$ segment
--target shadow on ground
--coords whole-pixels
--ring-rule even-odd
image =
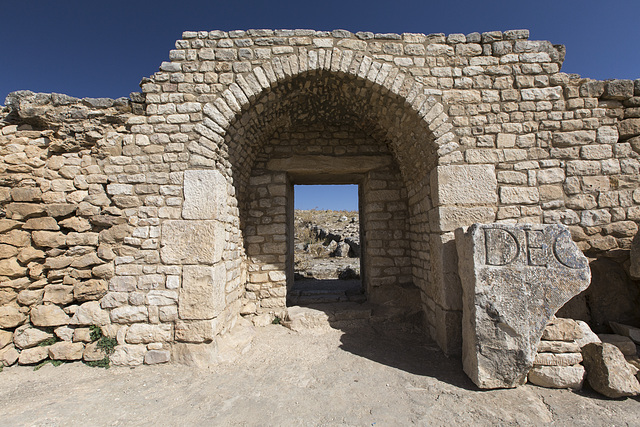
[[[368,303],[361,304],[353,303],[336,303],[332,304],[310,304],[305,307],[324,313],[328,319],[329,326],[342,332],[340,349],[372,361],[416,375],[431,377],[466,390],[479,390],[465,374],[459,357],[447,357],[440,349],[435,342],[428,337],[425,332],[412,323],[406,321],[390,320],[372,316],[371,313],[376,311],[374,307]]]

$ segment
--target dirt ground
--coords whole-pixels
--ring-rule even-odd
[[[591,426],[640,425],[640,399],[606,400],[588,389],[579,392],[545,389],[529,385],[510,390],[478,391],[463,373],[459,360],[446,358],[433,343],[423,339],[400,325],[388,323],[361,324],[297,333],[275,324],[258,329],[249,352],[234,362],[219,365],[208,371],[174,365],[102,369],[73,363],[55,367],[50,364],[35,372],[31,367],[7,367],[0,375],[0,426],[150,426],[207,425],[246,426],[263,425],[290,426],[511,425],[587,425]]]

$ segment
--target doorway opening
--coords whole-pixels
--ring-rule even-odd
[[[351,302],[366,302],[363,283],[362,252],[362,236],[359,200],[359,185],[294,185],[294,211],[293,218],[294,240],[293,285],[287,293],[287,305],[307,305],[320,303]]]

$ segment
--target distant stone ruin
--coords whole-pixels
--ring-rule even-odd
[[[565,47],[528,39],[528,30],[464,34],[377,34],[366,32],[296,30],[186,31],[157,73],[141,82],[142,92],[123,99],[78,99],[63,95],[21,91],[10,94],[0,116],[0,285],[0,361],[5,364],[40,362],[48,357],[65,360],[100,359],[89,329],[93,325],[118,342],[109,360],[115,365],[210,360],[218,342],[241,318],[283,317],[293,280],[293,184],[358,184],[360,193],[362,280],[367,302],[409,311],[418,306],[425,330],[447,354],[461,354],[464,306],[459,264],[467,262],[458,258],[454,230],[477,223],[565,225],[578,248],[590,259],[593,276],[590,287],[562,308],[559,315],[587,321],[597,331],[611,321],[639,325],[638,260],[629,257],[640,219],[640,80],[596,81],[561,72]]]

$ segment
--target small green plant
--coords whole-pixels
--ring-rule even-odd
[[[46,339],[37,345],[40,347],[42,347],[49,346],[55,344],[59,340],[55,337],[51,337]]]
[[[90,331],[90,338],[92,342],[99,340],[103,335],[100,326],[96,325],[92,325],[89,327]]]
[[[109,356],[105,356],[103,359],[96,361],[86,361],[85,364],[91,367],[99,367],[107,369],[110,367],[110,363]]]
[[[2,372],[4,367],[4,366],[1,362],[0,364],[0,372]]]
[[[272,324],[281,324],[282,320],[279,316],[274,316],[274,320],[273,318]]]
[[[99,325],[90,325],[90,338],[92,342],[97,342],[97,348],[101,350],[104,354],[104,358],[97,361],[86,361],[85,364],[92,367],[101,367],[107,369],[110,367],[110,360],[109,356],[114,352],[117,345],[116,339],[104,336]]]
[[[44,366],[49,363],[53,365],[55,367],[57,367],[64,363],[62,360],[54,360],[48,359],[39,363],[38,365],[34,366],[34,369],[32,370],[36,371],[43,367]]]

